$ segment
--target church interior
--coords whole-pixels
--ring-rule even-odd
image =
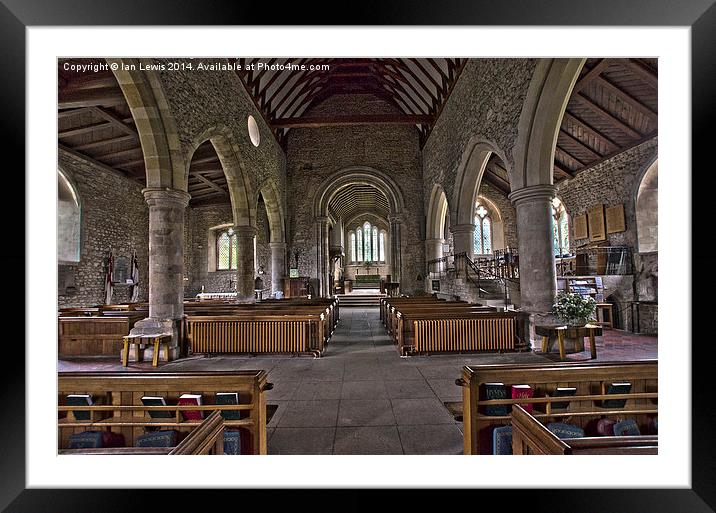
[[[656,454],[658,449],[658,61],[646,58],[281,58],[225,59],[58,59],[57,265],[58,447],[59,454],[305,454],[501,454]]]

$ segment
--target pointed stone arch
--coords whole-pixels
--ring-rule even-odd
[[[428,206],[426,220],[426,240],[433,239],[445,239],[446,235],[444,232],[445,222],[445,218],[449,213],[449,204],[445,193],[441,185],[435,184],[431,193]]]

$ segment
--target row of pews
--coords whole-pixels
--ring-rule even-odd
[[[546,454],[656,454],[658,446],[658,360],[642,360],[630,362],[525,364],[465,366],[456,384],[462,387],[462,412],[464,428],[464,454],[519,454],[523,455]],[[514,385],[530,386],[532,396],[528,398],[512,398],[509,393],[505,398],[495,399],[489,390],[497,384],[509,388]],[[629,393],[610,393],[608,386],[615,383],[629,383]],[[629,434],[617,435],[615,427],[620,423],[630,426]],[[570,396],[558,396],[555,392],[559,388],[575,389]]]
[[[271,388],[266,371],[243,370],[216,372],[59,372],[58,377],[58,440],[59,454],[267,454],[267,412],[265,392]],[[193,404],[181,404],[180,397],[187,393],[202,397]],[[161,397],[165,405],[147,405],[144,400],[148,397],[154,398]],[[86,404],[69,403],[72,396],[90,397]],[[234,401],[222,401],[217,398],[228,395],[234,397]],[[100,443],[91,443],[96,438]]]
[[[431,297],[415,297],[381,298],[380,303],[380,318],[394,342],[401,356],[420,353],[489,351],[516,351],[525,339],[525,329],[526,314],[514,311],[501,311],[493,307],[459,301],[447,301],[430,296]]]
[[[184,354],[199,353],[272,353],[305,354],[320,358],[339,321],[339,299],[299,299],[268,300],[253,304],[240,304],[227,301],[188,301],[184,303],[184,315],[181,322],[180,341]],[[149,316],[147,303],[136,303],[86,308],[60,309],[58,323],[58,353],[60,357],[89,356],[119,356],[123,346],[123,337],[128,335],[136,322]]]

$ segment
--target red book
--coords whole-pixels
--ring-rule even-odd
[[[182,394],[179,399],[177,405],[202,405],[202,396],[199,394]],[[203,420],[204,416],[203,411],[199,410],[179,410],[184,420]]]
[[[512,385],[511,389],[512,393],[511,396],[513,399],[524,398],[533,398],[533,391],[530,385]],[[519,403],[525,410],[526,412],[531,413],[533,409],[533,403]]]

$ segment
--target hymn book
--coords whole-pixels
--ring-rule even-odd
[[[520,385],[512,385],[511,389],[512,393],[512,399],[527,398],[533,398],[533,390],[531,386],[524,384]],[[528,413],[531,413],[533,409],[533,403],[519,403],[522,408]]]
[[[177,405],[202,405],[202,398],[201,394],[190,394],[186,393],[181,395],[178,401]],[[200,410],[179,410],[184,420],[202,420],[204,417],[204,412]]]
[[[140,399],[145,406],[166,406],[166,403],[164,397],[150,396],[144,396]],[[148,410],[150,417],[156,419],[160,418],[165,419],[174,417],[174,413],[170,411],[162,411]]]
[[[610,383],[602,382],[602,395],[613,394],[628,394],[631,389],[631,383],[627,382],[618,382]],[[626,399],[607,399],[602,401],[601,407],[605,408],[623,408],[626,403]]]
[[[218,405],[239,405],[239,396],[237,392],[216,392],[216,399],[215,403]],[[221,410],[221,416],[226,420],[237,420],[241,419],[241,410]]]
[[[508,399],[507,390],[504,383],[485,383],[483,386],[484,396],[484,400],[504,399]],[[484,405],[484,414],[491,416],[504,416],[508,415],[508,404],[496,404],[494,405]]]
[[[93,404],[91,395],[87,394],[71,394],[67,396],[67,406],[88,406]],[[72,412],[76,421],[91,421],[91,410],[72,410]]]
[[[551,397],[561,397],[572,396],[576,395],[576,387],[557,387],[553,393]],[[550,413],[550,410],[564,410],[568,408],[571,402],[568,401],[562,401],[556,402],[548,403],[547,408],[547,413]]]

